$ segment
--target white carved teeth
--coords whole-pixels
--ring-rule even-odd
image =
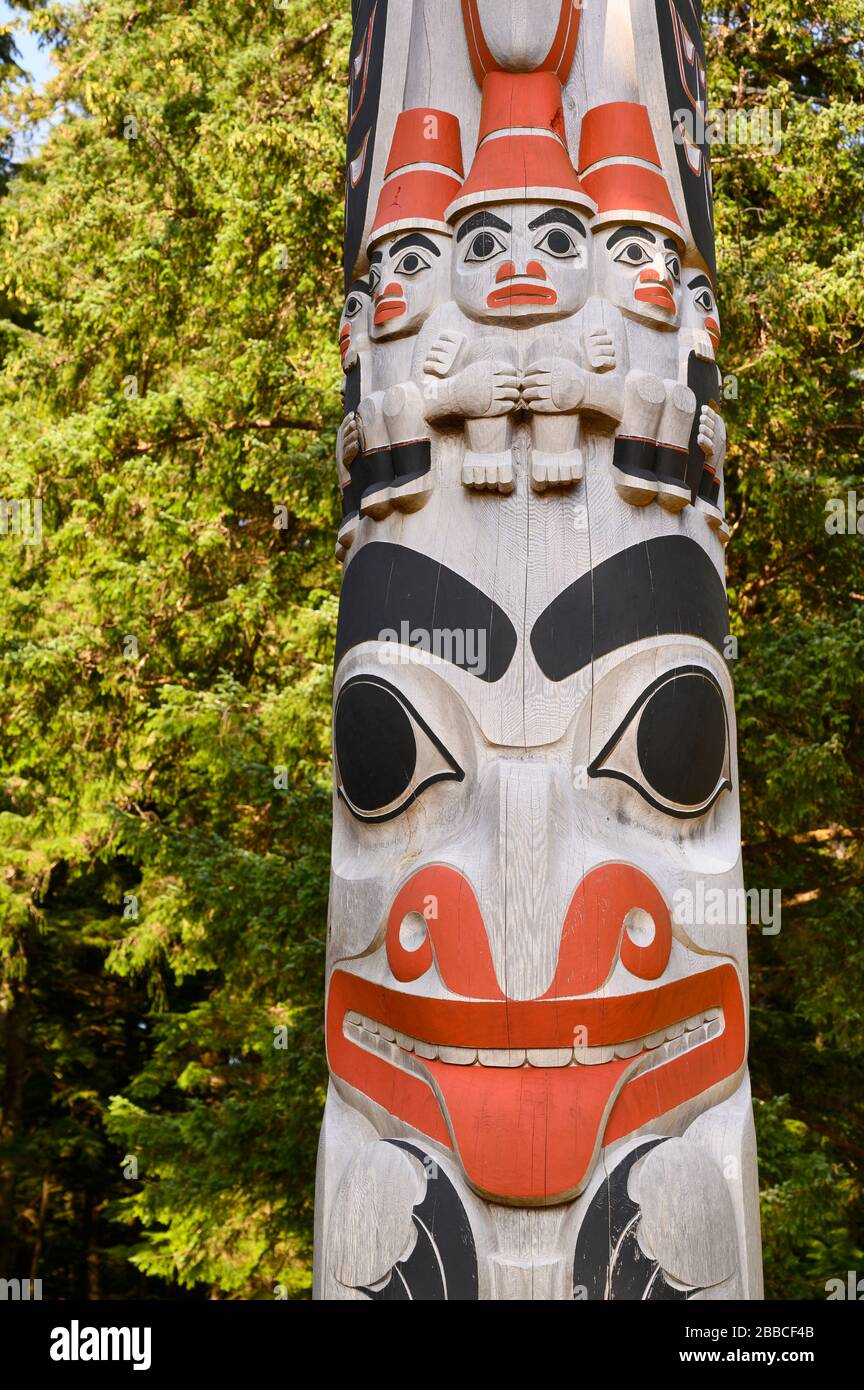
[[[490,1067],[505,1067],[510,1068],[522,1066],[526,1061],[526,1049],[478,1049],[478,1060],[480,1065]]]
[[[447,1047],[441,1046],[438,1050],[440,1060],[451,1065],[470,1065],[477,1062],[477,1050],[472,1048],[458,1047]]]
[[[517,1048],[488,1049],[437,1045],[418,1040],[355,1012],[346,1013],[343,1027],[346,1037],[392,1061],[397,1061],[400,1051],[413,1053],[421,1060],[438,1060],[449,1065],[464,1066],[476,1065],[493,1068],[516,1068],[526,1065],[540,1069],[600,1065],[616,1059],[631,1061],[639,1058],[633,1074],[639,1074],[664,1064],[717,1037],[724,1029],[723,1009],[713,1008],[638,1039],[626,1040],[612,1045],[525,1049]]]

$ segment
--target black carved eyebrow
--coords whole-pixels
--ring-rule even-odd
[[[469,218],[459,229],[457,233],[457,243],[462,241],[464,237],[476,230],[486,227],[492,227],[508,233],[512,230],[511,225],[491,212],[481,211]]]
[[[348,562],[343,581],[336,639],[336,666],[350,649],[362,642],[383,640],[384,631],[400,631],[403,622],[428,634],[444,631],[484,634],[486,661],[482,670],[464,660],[453,663],[485,682],[499,681],[510,665],[517,646],[516,630],[504,611],[485,593],[456,572],[426,555],[389,542],[369,542]],[[465,641],[463,656],[470,645]]]
[[[621,241],[629,238],[633,236],[656,243],[656,237],[646,228],[634,225],[630,225],[619,229],[610,237],[606,244],[607,249],[611,249]]]
[[[368,281],[363,279],[356,279],[350,286],[346,299],[355,293],[369,295],[370,293],[370,286]]]
[[[587,237],[586,229],[581,221],[575,214],[564,208],[554,208],[540,215],[528,224],[528,229],[532,231],[550,223],[568,225],[580,233],[583,237]]]
[[[378,250],[374,250],[369,255],[370,264],[380,263],[383,259],[383,253]]]
[[[693,279],[688,282],[688,289],[706,288],[713,291],[713,287],[709,277],[703,274],[698,274]]]
[[[678,244],[673,240],[669,238],[665,238],[663,244],[666,248],[678,253]]]
[[[639,639],[661,635],[684,634],[701,637],[724,656],[730,631],[724,581],[700,544],[686,537],[666,536],[632,546],[608,558],[563,590],[536,620],[531,633],[531,646],[540,669],[551,681],[561,681],[595,660]]]
[[[433,243],[429,238],[420,233],[410,233],[393,245],[390,249],[390,256],[392,257],[408,247],[414,245],[420,246],[428,250],[439,258],[441,254],[440,248]]]

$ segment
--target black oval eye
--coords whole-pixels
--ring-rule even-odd
[[[696,297],[695,301],[696,305],[706,313],[710,313],[713,309],[713,303],[711,295],[707,290],[702,290]]]
[[[650,258],[645,248],[640,243],[632,242],[625,246],[620,254],[616,259],[629,261],[633,265],[645,264]]]
[[[681,819],[705,815],[723,790],[730,788],[728,722],[722,688],[709,670],[690,665],[662,675],[643,692],[588,769],[589,776],[614,778],[631,785],[651,806]]]
[[[342,787],[349,801],[361,812],[373,812],[396,801],[411,784],[416,765],[416,743],[410,719],[403,705],[386,686],[361,682],[345,688],[338,701],[335,714],[334,739]]]
[[[424,264],[415,253],[411,253],[405,257],[400,268],[409,275],[414,273],[421,268]]]
[[[637,752],[639,763],[647,781],[656,792],[669,801],[688,806],[702,805],[714,792],[723,771],[727,745],[726,714],[721,694],[713,682],[694,674],[674,677],[658,689],[644,705],[637,734]]]
[[[487,230],[476,235],[470,246],[470,256],[475,259],[480,260],[488,259],[500,249],[497,241]]]
[[[344,313],[347,318],[353,318],[359,313],[362,306],[359,297],[351,295],[346,302]]]
[[[334,747],[336,756],[338,793],[356,819],[371,822],[383,822],[401,814],[434,782],[446,780],[463,781],[464,773],[415,709],[397,689],[375,676],[356,676],[345,683],[337,698],[334,720]]]
[[[552,228],[537,245],[537,249],[545,250],[555,257],[569,257],[574,255],[578,249],[574,238],[566,231],[560,228]]]
[[[676,256],[669,256],[666,261],[667,267],[672,277],[676,282],[680,280],[680,259]]]

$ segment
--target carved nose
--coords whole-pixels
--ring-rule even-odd
[[[539,763],[504,763],[500,769],[498,792],[499,846],[498,879],[498,910],[490,927],[490,938],[498,976],[506,995],[514,999],[536,998],[546,989],[554,972],[560,936],[560,920],[553,901],[554,863],[550,861],[550,848],[557,840],[552,822],[553,786],[549,768]]]
[[[655,268],[645,268],[640,273],[639,279],[640,283],[651,284],[660,284],[672,292],[673,288],[673,282],[671,278],[668,274],[661,275]]]
[[[500,283],[506,280],[516,277],[516,268],[513,262],[504,262],[500,267],[496,275],[496,283]]]
[[[376,291],[374,298],[376,304],[383,298],[399,298],[403,297],[403,290],[401,285],[397,282],[392,282]]]
[[[540,279],[545,281],[547,278],[546,272],[542,264],[536,261],[530,261],[527,266],[527,275],[530,277]]]

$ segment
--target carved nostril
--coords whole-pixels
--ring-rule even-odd
[[[635,908],[628,912],[624,919],[624,926],[627,936],[635,946],[644,949],[653,943],[656,933],[656,925],[653,917],[648,912],[641,908]]]
[[[516,268],[513,262],[505,262],[500,267],[496,275],[496,282],[500,283],[505,280],[511,279],[516,276]]]
[[[526,272],[529,277],[540,279],[545,281],[547,277],[546,271],[541,263],[537,261],[532,261],[527,264]]]
[[[428,935],[428,928],[426,920],[420,912],[410,912],[404,918],[399,929],[399,943],[406,952],[413,953],[421,948]]]

